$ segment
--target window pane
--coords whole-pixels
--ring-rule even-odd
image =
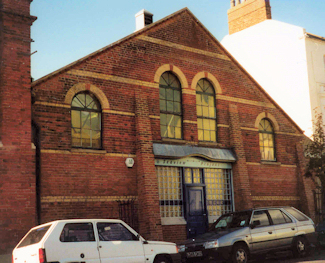
[[[175,128],[175,138],[177,139],[181,139],[182,138],[181,134],[182,136],[181,132],[181,128]]]
[[[197,105],[201,105],[201,94],[196,94],[196,103]]]
[[[174,101],[179,102],[181,101],[180,95],[180,91],[176,90],[174,90]]]
[[[199,106],[198,104],[197,109],[197,116],[200,117],[202,116],[202,106]]]
[[[81,123],[80,122],[80,111],[71,110],[71,119],[72,127],[79,128],[80,128]]]
[[[215,120],[211,120],[209,121],[210,129],[210,130],[215,131],[216,129],[216,121]]]
[[[206,141],[210,141],[210,132],[208,130],[204,130],[204,140]]]
[[[160,114],[160,123],[163,125],[167,125],[167,115],[165,114]]]
[[[198,133],[198,140],[202,140],[201,141],[204,139],[203,136],[203,130],[200,130],[199,128]]]
[[[97,223],[98,234],[100,242],[101,241],[126,241],[139,240],[132,233],[121,224],[119,223]]]
[[[81,129],[72,128],[71,132],[72,140],[72,146],[77,146],[77,147],[79,146],[80,148],[81,144]]]
[[[207,106],[208,108],[209,104],[209,96],[207,95],[203,95],[202,102],[203,106]]]
[[[167,126],[165,126],[161,125],[161,136],[164,137],[168,137],[167,128]]]
[[[168,137],[171,138],[175,138],[174,127],[173,126],[169,126],[167,127],[168,133]]]
[[[203,119],[199,118],[197,120],[198,125],[197,123],[199,129],[203,129]]]
[[[100,130],[100,122],[101,122],[100,120],[101,114],[92,112],[91,115],[91,129],[94,130],[98,130],[96,131]]]
[[[169,112],[173,112],[174,108],[174,106],[172,101],[167,101],[167,111]]]
[[[166,89],[167,96],[167,100],[172,101],[173,101],[173,90],[171,89]]]
[[[64,227],[61,233],[60,237],[60,241],[63,242],[94,242],[95,240],[94,232],[92,223],[67,223]]]
[[[165,100],[166,98],[166,89],[162,88],[159,89],[160,99],[161,99]]]
[[[209,117],[209,108],[207,107],[202,107],[203,113],[203,117]]]
[[[82,146],[85,147],[90,147],[91,145],[90,139],[91,137],[91,130],[82,129],[81,133],[82,141]]]
[[[179,116],[175,116],[174,119],[174,123],[175,127],[181,127],[182,126],[181,121],[181,117]]]
[[[41,227],[31,231],[23,240],[18,247],[19,248],[35,244],[41,241],[44,236],[48,230],[51,226],[52,225],[47,225],[49,226]]]
[[[177,113],[181,113],[181,104],[176,102],[174,104],[174,112]]]
[[[279,210],[269,209],[271,210],[268,210],[269,213],[273,222],[273,224],[277,225],[278,224],[282,224],[286,223],[285,218],[283,216],[282,212]]]
[[[160,111],[166,111],[166,101],[164,100],[160,100]]]
[[[81,115],[82,128],[90,129],[90,112],[83,111],[82,110]]]
[[[72,107],[84,108],[85,106],[85,94],[81,93],[83,94],[79,94],[75,96],[72,102]]]
[[[209,116],[207,117],[214,118],[216,117],[216,111],[215,107],[209,107]]]
[[[211,131],[210,135],[211,133],[211,141],[216,142],[216,132],[215,131]]]
[[[260,225],[258,227],[262,226],[266,226],[270,225],[270,223],[268,217],[266,213],[267,212],[263,210],[261,211],[255,211],[253,217],[253,221],[259,220],[260,221]]]
[[[210,128],[209,129],[209,124],[210,120],[208,119],[203,119],[203,127],[205,130],[209,130]]]

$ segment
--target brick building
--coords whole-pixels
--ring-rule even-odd
[[[98,218],[120,217],[122,204],[134,199],[136,204],[139,231],[145,238],[171,241],[178,241],[205,231],[207,225],[219,217],[222,213],[251,207],[289,205],[297,207],[313,217],[314,210],[312,190],[312,182],[302,177],[304,163],[301,143],[304,133],[219,43],[188,9],[184,9],[151,24],[152,15],[144,10],[137,14],[138,31],[32,83],[30,94],[28,80],[25,84],[25,89],[20,92],[18,83],[11,84],[21,93],[7,94],[8,98],[26,122],[26,127],[20,127],[20,118],[15,119],[17,123],[5,125],[2,117],[1,150],[12,163],[12,154],[29,154],[25,165],[31,170],[27,176],[21,164],[22,172],[17,172],[17,182],[25,191],[18,191],[24,197],[18,199],[1,184],[1,194],[8,202],[0,204],[0,209],[8,211],[8,217],[2,219],[1,230],[10,228],[15,235],[14,242],[21,234],[10,218],[19,218],[19,222],[33,225],[36,219],[40,223],[63,218]],[[13,151],[10,145],[15,145],[11,132],[7,127],[12,127],[19,141],[26,137],[26,151]],[[23,209],[29,217],[19,213],[9,216],[16,209],[14,199],[23,207],[31,203],[31,210]],[[5,164],[1,161],[1,173],[7,176],[8,188],[13,189]],[[35,149],[30,148],[31,128],[33,123],[33,141]],[[22,104],[16,97],[26,96],[26,105]],[[25,185],[22,178],[30,180],[30,185]],[[1,251],[5,251],[6,245],[1,242]],[[25,77],[29,77],[29,72],[21,70]],[[27,103],[32,93],[32,105]],[[7,38],[8,46],[14,40]],[[11,169],[15,170],[17,166],[14,162]],[[1,85],[1,92],[7,88]]]

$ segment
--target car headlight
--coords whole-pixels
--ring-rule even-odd
[[[204,246],[205,249],[217,248],[218,246],[218,242],[216,239],[215,241],[205,242],[203,246]]]
[[[179,253],[185,252],[185,245],[178,245],[177,248]]]

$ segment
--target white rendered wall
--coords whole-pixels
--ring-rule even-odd
[[[315,115],[322,113],[323,118],[323,122],[325,125],[325,40],[320,40],[314,38],[306,37],[306,47],[308,71],[308,75],[310,95],[311,107],[313,115],[313,119],[315,122]]]
[[[279,105],[299,126],[305,133],[309,137],[312,133],[311,109],[309,96],[308,77],[306,55],[305,32],[303,28],[274,20],[268,20],[231,35],[227,35],[221,42],[224,46],[234,57],[251,75]]]

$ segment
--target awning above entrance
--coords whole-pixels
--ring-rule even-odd
[[[153,143],[153,149],[154,155],[157,157],[180,158],[188,156],[197,156],[202,157],[208,159],[212,161],[225,162],[235,162],[236,160],[235,154],[229,149],[221,149],[211,148],[199,147],[184,145],[175,145],[161,144]]]

